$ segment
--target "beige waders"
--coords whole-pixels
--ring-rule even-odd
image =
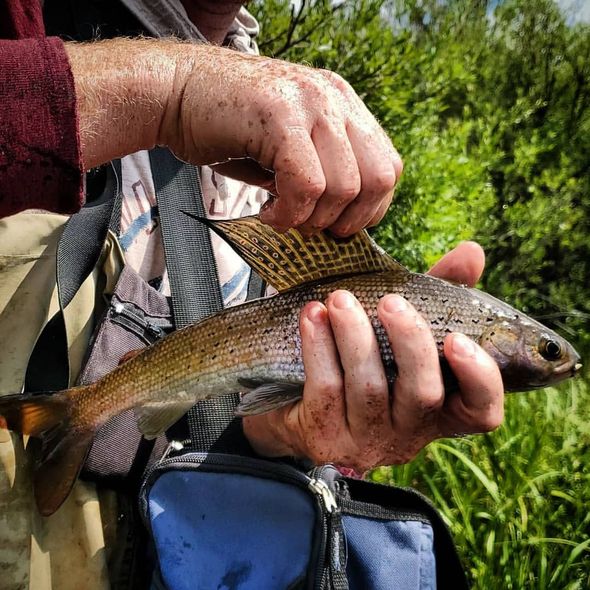
[[[52,517],[44,518],[37,513],[32,493],[30,463],[21,437],[0,428],[0,590],[104,590],[109,588],[104,530],[111,536],[116,514],[104,503],[100,506],[95,488],[92,484],[78,481],[65,504]],[[43,327],[58,309],[55,280],[56,272],[56,247],[68,217],[46,213],[22,213],[0,220],[0,395],[21,392],[30,354]],[[100,262],[64,312],[70,359],[70,383],[74,382],[79,371],[94,324],[94,315],[101,306],[104,293],[110,292],[123,264],[123,256],[115,240],[107,239]]]

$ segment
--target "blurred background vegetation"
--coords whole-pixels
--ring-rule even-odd
[[[590,350],[590,58],[590,0],[371,0],[321,1],[258,0],[249,5],[262,25],[261,50],[264,54],[335,70],[350,82],[382,124],[405,160],[405,171],[392,208],[374,235],[393,256],[414,270],[422,270],[462,239],[476,239],[487,252],[487,267],[481,286],[557,329],[577,346],[585,358]],[[505,424],[494,434],[432,444],[409,466],[375,470],[373,479],[419,488],[436,503],[453,531],[475,588],[590,589],[590,389],[587,377],[557,388],[509,397]]]

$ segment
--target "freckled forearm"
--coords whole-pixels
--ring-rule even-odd
[[[121,156],[158,145],[166,145],[182,158],[196,164],[211,163],[218,159],[218,153],[209,153],[207,146],[212,143],[221,145],[221,160],[227,156],[242,155],[244,148],[235,146],[236,140],[232,123],[220,130],[209,125],[212,111],[228,106],[229,100],[225,96],[233,85],[233,93],[243,94],[241,88],[250,84],[254,73],[250,65],[267,61],[254,56],[245,56],[231,50],[201,43],[189,43],[171,39],[127,39],[123,38],[90,43],[65,43],[72,70],[75,84],[83,166],[88,169]],[[233,115],[240,122],[244,117],[241,112]]]
[[[163,41],[118,39],[108,41],[80,44],[67,42],[66,49],[74,77],[83,165],[87,169],[138,150],[152,148],[157,142],[162,118],[168,103],[173,96],[177,59],[183,44]]]

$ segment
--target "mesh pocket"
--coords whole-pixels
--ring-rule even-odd
[[[122,357],[129,352],[143,348],[159,339],[172,327],[170,306],[166,298],[147,283],[129,267],[124,267],[114,291],[110,304],[97,329],[89,350],[87,359],[79,380],[81,384],[94,382],[117,367]],[[136,463],[142,471],[149,456],[153,453],[154,446],[163,448],[165,442],[145,441],[138,429],[134,412],[129,410],[112,418],[97,432],[84,468],[83,476],[93,480],[105,480],[112,484],[123,481]],[[145,447],[139,452],[141,444]]]

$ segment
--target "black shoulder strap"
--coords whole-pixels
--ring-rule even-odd
[[[218,283],[217,269],[208,230],[205,225],[183,213],[183,210],[200,217],[205,215],[202,199],[200,180],[197,169],[178,160],[168,149],[157,148],[150,151],[150,161],[158,205],[166,264],[170,281],[174,319],[176,328],[183,328],[223,308],[221,292]]]
[[[90,201],[76,214],[72,215],[66,224],[57,249],[56,278],[60,310],[47,324],[38,338],[28,363],[25,379],[24,391],[31,392],[56,391],[67,388],[69,384],[69,361],[63,311],[71,301],[82,284],[97,264],[109,228],[115,229],[120,215],[120,162],[116,161],[94,173],[104,175],[102,191],[97,199]]]
[[[158,148],[150,151],[150,160],[158,203],[166,262],[171,288],[173,313],[177,330],[193,323],[223,308],[217,270],[208,227],[181,212],[183,210],[198,216],[205,216],[198,169],[179,161],[168,149]],[[190,410],[187,416],[189,435],[193,447],[204,450],[209,449],[222,434],[234,417],[234,410],[239,401],[237,395],[225,396],[199,403]]]

